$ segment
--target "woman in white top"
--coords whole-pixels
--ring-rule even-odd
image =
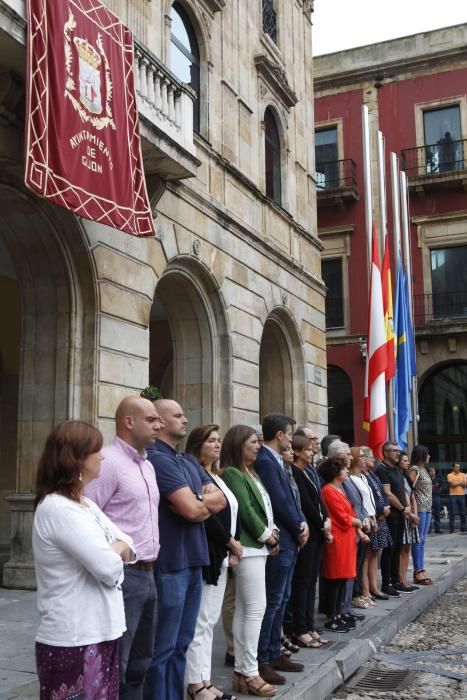
[[[211,666],[213,635],[214,627],[220,617],[227,581],[228,568],[236,565],[241,560],[243,548],[238,539],[238,504],[234,495],[219,475],[218,466],[221,444],[218,424],[208,424],[193,429],[188,437],[185,451],[195,457],[215,484],[222,490],[226,498],[226,508],[206,520],[205,524],[210,560],[209,566],[203,567],[203,587],[200,607],[194,637],[188,649],[186,675],[188,696],[194,700],[213,700],[217,699],[234,700],[234,696],[222,692],[211,683]]]
[[[83,488],[100,474],[102,434],[91,425],[80,421],[67,421],[54,428],[47,439],[37,470],[35,508],[32,538],[37,584],[37,595],[40,623],[36,638],[36,662],[40,685],[40,700],[72,697],[77,700],[117,699],[119,684],[118,640],[126,629],[121,584],[123,577],[123,563],[135,559],[131,539],[119,530],[92,501],[83,496]]]
[[[366,466],[366,462],[361,447],[351,447],[352,461],[350,468],[350,478],[360,491],[362,498],[364,507],[368,515],[370,523],[370,534],[376,532],[378,527],[376,519],[376,506],[373,493],[364,473]],[[358,607],[366,608],[376,606],[370,594],[369,583],[369,567],[371,555],[369,546],[365,545],[361,558],[357,557],[357,576],[361,585],[362,595],[353,603]],[[359,543],[359,549],[364,544]],[[357,603],[361,601],[361,605]]]
[[[242,693],[262,697],[271,697],[277,693],[277,688],[264,680],[258,673],[257,650],[262,621],[266,607],[265,566],[268,554],[278,554],[279,533],[274,524],[272,509],[268,494],[253,467],[259,448],[258,438],[254,429],[244,425],[236,425],[228,430],[223,440],[220,458],[220,466],[223,471],[223,478],[237,499],[241,523],[240,541],[243,546],[243,557],[235,569],[236,595],[233,628],[235,667],[233,678],[233,689]]]

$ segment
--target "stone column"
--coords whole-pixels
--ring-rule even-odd
[[[32,536],[33,506],[34,496],[29,493],[19,493],[7,497],[11,512],[11,543],[10,558],[3,568],[3,586],[9,588],[19,588],[32,590],[36,588],[36,583],[32,552]]]

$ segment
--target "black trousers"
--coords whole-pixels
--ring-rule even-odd
[[[314,616],[317,581],[320,569],[323,543],[321,533],[311,530],[309,540],[303,549],[299,552],[292,582],[292,600],[293,628],[295,636],[302,635],[315,629]]]
[[[327,607],[326,613],[328,618],[332,619],[336,617],[341,607],[341,605],[345,596],[346,584],[348,579],[326,579],[324,583],[327,593],[326,597]]]
[[[383,549],[381,559],[382,586],[386,586],[400,582],[399,570],[400,556],[402,546],[404,523],[403,515],[392,511],[387,519],[387,523],[392,539],[392,545]]]
[[[356,576],[354,583],[353,590],[353,597],[357,597],[361,596],[363,592],[362,577],[363,567],[365,560],[369,547],[369,543],[365,543],[360,540],[358,541],[357,548]]]

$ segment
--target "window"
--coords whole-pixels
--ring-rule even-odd
[[[329,365],[327,369],[328,399],[328,433],[340,435],[342,440],[350,444],[354,444],[353,405],[352,385],[349,377],[345,371],[338,367]]]
[[[317,183],[318,189],[336,189],[339,185],[339,171],[338,156],[337,133],[337,127],[320,130],[315,133],[315,155]]]
[[[275,4],[274,0],[262,0],[262,24],[263,32],[269,36],[275,44],[277,42],[277,14],[274,8]]]
[[[279,134],[275,118],[271,109],[267,108],[265,114],[265,165],[266,187],[266,195],[275,201],[276,203],[281,204],[281,151]]]
[[[322,276],[327,288],[327,292],[325,305],[326,325],[327,329],[344,327],[344,310],[343,289],[342,258],[334,259],[322,260]]]
[[[467,363],[460,362],[442,366],[435,369],[421,386],[419,397],[420,420],[419,429],[419,441],[430,449],[431,462],[435,462],[439,466],[448,466],[453,461],[467,462]]]
[[[458,246],[430,250],[431,266],[432,298],[433,318],[449,318],[463,316],[467,316],[467,246]]]
[[[424,140],[426,151],[426,170],[428,174],[463,169],[463,147],[461,131],[461,118],[459,105],[437,109],[423,111]]]
[[[197,97],[193,106],[193,128],[198,133],[200,129],[200,66],[198,45],[193,27],[187,14],[183,8],[176,1],[172,6],[170,15],[171,19],[171,45],[170,64],[172,72],[183,82],[187,83],[196,93]]]

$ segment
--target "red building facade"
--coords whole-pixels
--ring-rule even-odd
[[[429,446],[433,461],[441,465],[467,460],[467,60],[465,52],[467,25],[453,27],[319,57],[314,60],[316,161],[319,234],[324,246],[322,271],[328,290],[326,321],[327,334],[329,430],[358,445],[367,443],[367,433],[362,429],[364,380],[368,303],[368,263],[366,239],[362,126],[362,105],[368,105],[372,138],[372,183],[376,225],[381,229],[376,171],[376,132],[380,128],[385,138],[388,230],[391,243],[393,288],[395,284],[392,208],[390,178],[390,153],[395,152],[408,178],[412,259],[412,282],[417,353],[419,441]]]

